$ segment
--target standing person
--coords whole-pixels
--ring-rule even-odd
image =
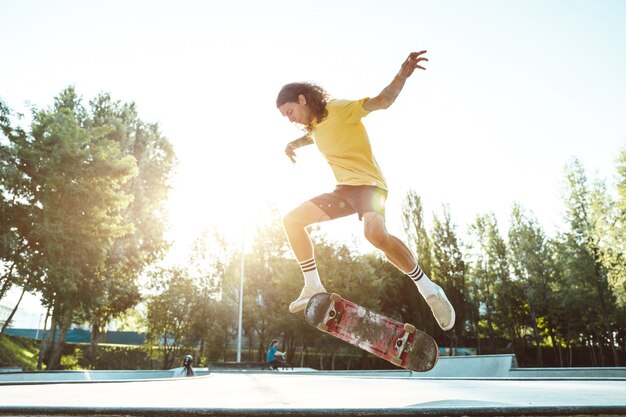
[[[410,53],[393,80],[375,97],[356,100],[329,100],[326,92],[319,86],[308,83],[293,83],[282,86],[275,103],[281,114],[292,122],[304,126],[305,135],[287,144],[285,154],[295,163],[296,149],[308,145],[315,144],[334,172],[337,184],[334,191],[317,196],[305,202],[287,214],[283,221],[288,240],[303,272],[305,284],[300,296],[288,308],[293,314],[304,309],[310,297],[317,293],[326,291],[321,282],[316,266],[313,246],[306,228],[310,225],[358,213],[359,220],[363,220],[365,238],[385,254],[388,260],[414,281],[420,293],[424,297],[440,327],[444,330],[452,329],[455,319],[455,311],[441,287],[431,281],[421,269],[415,257],[406,244],[396,237],[388,233],[385,223],[385,205],[388,189],[383,174],[374,157],[368,135],[361,119],[371,112],[388,108],[396,99],[415,69],[426,70],[420,63],[428,60],[424,55],[426,51]]]
[[[273,339],[268,349],[267,356],[267,362],[270,368],[278,369],[278,367],[286,367],[286,362],[284,361],[285,357],[285,353],[278,350],[278,339]],[[282,360],[277,358],[278,355],[283,358]]]

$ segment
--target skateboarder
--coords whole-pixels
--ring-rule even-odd
[[[267,362],[271,370],[272,369],[277,369],[280,367],[286,367],[285,356],[285,352],[279,351],[277,346],[279,341],[277,339],[273,339],[268,349],[267,356]],[[284,359],[282,360],[277,358],[278,355]]]
[[[310,225],[357,213],[364,226],[365,238],[385,254],[389,261],[412,279],[430,307],[437,322],[443,330],[452,329],[455,319],[455,313],[442,288],[430,280],[421,269],[415,257],[405,243],[387,232],[385,224],[385,203],[388,188],[381,170],[374,157],[368,136],[361,119],[371,112],[388,108],[396,99],[415,69],[426,70],[421,64],[429,59],[423,56],[427,51],[411,52],[393,79],[376,97],[354,100],[328,100],[326,92],[319,86],[308,83],[293,83],[282,86],[275,103],[281,114],[292,122],[301,125],[305,131],[305,135],[288,143],[285,150],[286,155],[295,163],[296,149],[308,145],[315,144],[334,172],[337,184],[334,191],[314,197],[288,213],[283,220],[288,239],[304,275],[305,285],[299,297],[288,307],[292,313],[304,309],[310,297],[318,292],[325,292],[316,267],[313,245],[306,229]]]
[[[178,378],[179,377],[188,377],[195,376],[195,373],[192,367],[193,359],[194,358],[190,355],[186,355],[184,358],[183,362],[182,367],[178,368],[175,369],[174,373],[174,377]]]

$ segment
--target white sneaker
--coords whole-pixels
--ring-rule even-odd
[[[455,312],[445,293],[441,287],[437,286],[438,289],[436,293],[427,297],[426,302],[430,307],[433,314],[440,327],[445,331],[452,329],[455,322]]]
[[[318,293],[325,293],[326,291],[323,286],[314,286],[316,287],[309,286],[305,286],[302,291],[298,299],[291,303],[288,310],[292,313],[295,313],[304,309],[306,306],[310,298],[314,295]]]

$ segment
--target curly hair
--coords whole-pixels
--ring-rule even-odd
[[[300,94],[304,95],[314,118],[317,123],[321,122],[328,114],[326,107],[328,100],[328,94],[324,89],[317,85],[311,83],[301,82],[285,84],[281,89],[276,100],[276,106],[279,107],[284,104],[290,102],[298,103],[298,98]],[[311,126],[307,126],[307,130],[309,131]]]

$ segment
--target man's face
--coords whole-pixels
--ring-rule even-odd
[[[306,103],[306,97],[303,95],[299,95],[298,102],[288,102],[278,107],[279,110],[283,116],[288,118],[292,123],[297,123],[306,126],[310,124],[312,120],[312,116],[309,108]]]

